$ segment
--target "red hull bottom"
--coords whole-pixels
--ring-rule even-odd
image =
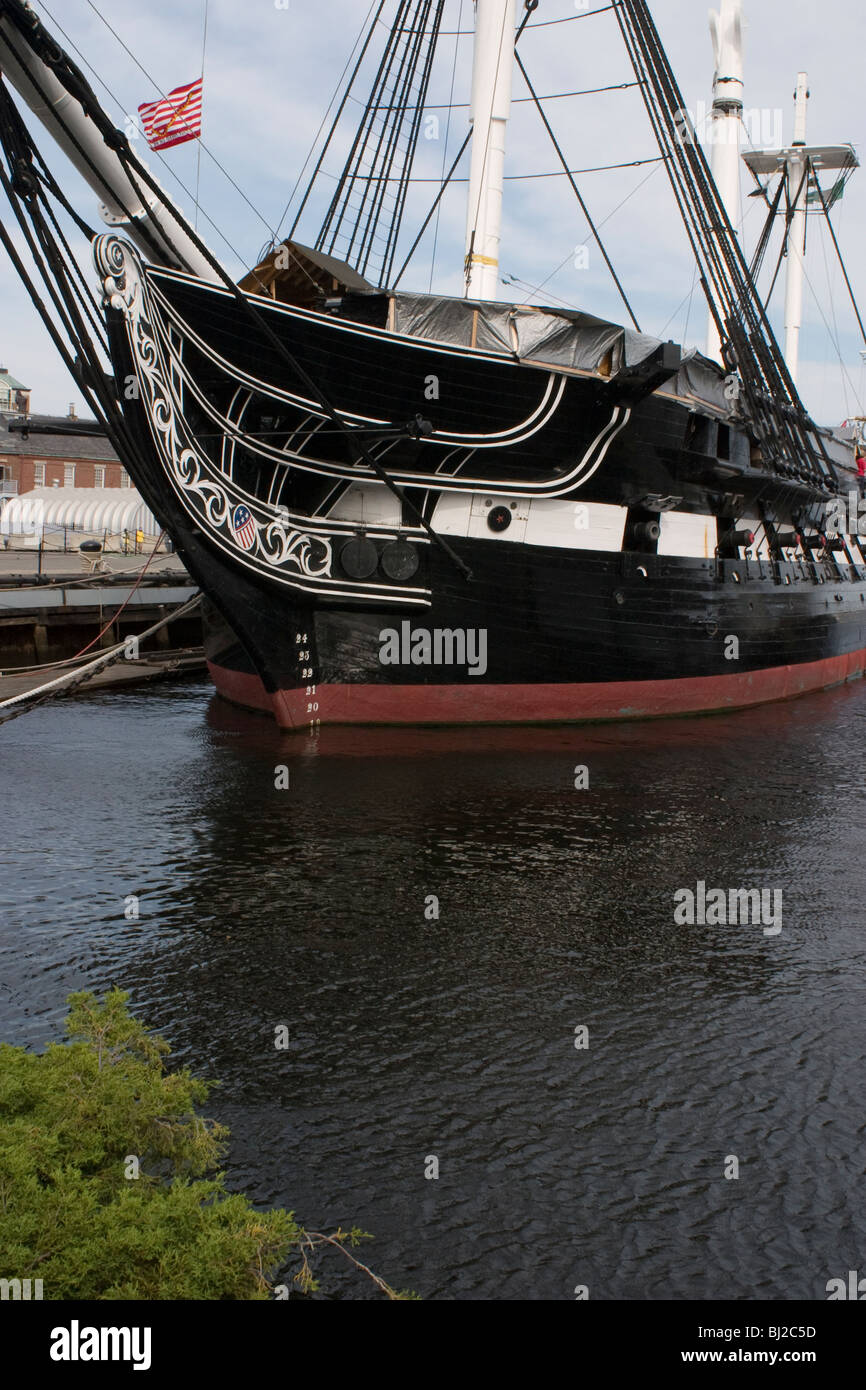
[[[306,731],[319,725],[441,725],[538,724],[624,721],[733,710],[792,698],[859,678],[866,667],[866,648],[812,663],[716,676],[606,683],[499,685],[467,682],[456,685],[336,684],[316,686],[315,694],[307,695],[304,688],[268,693],[259,677],[208,663],[218,693],[234,704],[273,715],[282,729]]]

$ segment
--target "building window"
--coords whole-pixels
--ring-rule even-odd
[[[105,485],[106,470],[104,466],[94,465],[94,487],[103,488]]]
[[[75,465],[67,462],[64,466],[63,487],[75,487]]]
[[[45,461],[38,460],[34,462],[34,487],[41,487],[45,486]]]
[[[123,488],[131,488],[131,479],[126,469],[122,468],[120,475],[120,486]]]

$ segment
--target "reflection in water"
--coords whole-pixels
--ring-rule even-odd
[[[863,1264],[865,1220],[854,1190],[864,1171],[864,787],[858,746],[866,730],[866,686],[731,716],[613,728],[442,730],[325,730],[314,739],[285,737],[267,720],[228,708],[197,683],[46,707],[1,733],[7,812],[2,860],[2,1037],[38,1047],[56,1030],[69,989],[120,984],[190,1066],[223,1082],[210,1105],[233,1129],[229,1180],[264,1202],[289,1204],[313,1227],[356,1221],[377,1236],[369,1258],[391,1281],[431,1297],[568,1299],[579,1282],[596,1298],[823,1298],[826,1279]],[[758,925],[683,927],[673,924],[673,893],[696,885],[782,889],[784,931],[768,939]],[[123,919],[123,898],[140,895],[140,922]],[[274,1050],[275,1024],[289,1024],[290,1051]],[[740,1179],[724,1180],[725,1156],[739,1156]],[[424,1179],[426,1155],[439,1157],[439,1181]],[[575,790],[575,767],[588,767],[589,789]],[[289,768],[289,790],[275,789],[277,767]],[[579,1026],[589,1027],[589,1050],[574,1047]]]

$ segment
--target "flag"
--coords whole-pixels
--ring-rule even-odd
[[[147,141],[152,150],[165,149],[201,137],[202,79],[198,78],[193,82],[177,88],[159,101],[141,104],[138,108]]]

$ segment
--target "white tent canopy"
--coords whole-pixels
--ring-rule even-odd
[[[132,535],[139,529],[148,537],[157,537],[161,528],[139,494],[134,489],[108,488],[66,488],[42,487],[11,498],[4,505],[0,519],[0,536],[33,539],[37,543],[44,532],[74,531],[84,537],[120,536],[125,530]]]

